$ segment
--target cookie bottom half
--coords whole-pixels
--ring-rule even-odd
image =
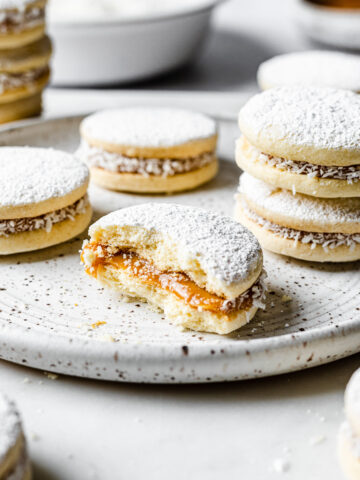
[[[89,203],[86,208],[85,212],[77,215],[74,220],[68,219],[60,222],[53,225],[51,231],[48,232],[44,229],[40,229],[26,232],[16,233],[0,237],[0,255],[5,255],[29,251],[33,251],[45,248],[67,241],[83,232],[86,229],[90,222],[92,214],[92,209]]]
[[[306,243],[277,234],[256,222],[256,221],[248,216],[241,202],[237,202],[235,212],[235,218],[255,235],[263,248],[276,253],[303,260],[319,262],[347,262],[360,260],[360,242],[352,247],[345,245],[336,246],[335,248],[325,248],[320,244],[315,245],[310,242]]]
[[[22,99],[7,103],[0,104],[0,124],[15,121],[34,116],[40,115],[42,108],[42,93],[37,93],[36,95],[32,95]]]
[[[249,144],[243,141],[239,141],[236,148],[236,162],[241,169],[258,179],[276,187],[292,191],[294,193],[300,193],[316,197],[331,198],[360,197],[360,181],[352,181],[350,184],[346,179],[326,178],[322,178],[294,172],[286,169],[286,165],[283,169],[277,168],[269,163],[261,161],[260,157],[256,158],[253,153]]]
[[[4,49],[17,48],[30,44],[42,38],[45,34],[45,24],[43,24],[17,32],[11,32],[0,34],[0,49]]]
[[[129,275],[126,271],[108,265],[102,267],[97,270],[97,280],[103,285],[124,296],[146,302],[154,308],[163,311],[167,319],[176,325],[186,329],[221,334],[227,334],[247,324],[254,316],[258,308],[253,304],[249,308],[237,310],[228,314],[193,308],[166,291],[143,283],[133,276]]]

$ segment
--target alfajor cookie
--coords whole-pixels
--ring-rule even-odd
[[[63,242],[79,234],[88,226],[92,214],[92,210],[87,197],[87,189],[89,178],[88,168],[81,162],[69,154],[57,150],[23,147],[2,147],[0,151],[0,254],[9,254],[39,249]]]
[[[313,51],[295,52],[276,56],[260,64],[257,74],[257,80],[260,88],[263,90],[276,87],[299,85],[326,87],[351,90],[360,93],[360,55],[334,51],[312,50]]]
[[[0,121],[7,121],[9,117],[8,111],[12,113],[11,121],[27,116],[27,106],[32,99],[39,98],[34,107],[29,110],[30,116],[33,112],[37,113],[41,108],[41,98],[40,94],[47,84],[49,79],[49,68],[48,64],[51,56],[51,43],[47,36],[30,45],[14,50],[6,50],[0,51]]]
[[[238,140],[236,148],[236,160],[240,168],[260,179],[275,186],[297,192],[318,197],[360,197],[360,121],[360,96],[350,91],[316,87],[282,87],[268,90],[251,98],[239,113],[239,123],[243,136]]]
[[[216,175],[218,168],[216,153],[217,132],[215,121],[199,113],[178,109],[156,108],[125,108],[98,112],[84,119],[80,127],[82,142],[76,154],[90,166],[92,181],[105,188],[124,191],[144,193],[168,193],[192,189],[210,180]]]
[[[0,394],[0,478],[3,480],[30,480],[32,475],[31,472],[31,466],[27,451],[26,442],[24,435],[20,416],[15,404],[4,395]]]
[[[352,376],[346,388],[345,395],[345,411],[346,419],[341,426],[338,439],[338,447],[339,459],[344,472],[349,480],[358,480],[360,477],[360,369],[358,369]]]
[[[0,0],[0,49],[7,49],[18,48],[36,41],[40,39],[44,36],[45,28],[45,12],[46,0]]]
[[[339,262],[360,260],[360,198],[351,198],[323,199],[300,194],[293,195],[290,191],[271,186],[245,173],[240,178],[239,192],[237,196],[235,213],[236,219],[252,231],[264,249],[301,259],[322,262]]]
[[[102,284],[126,296],[142,299],[165,312],[166,317],[179,326],[193,330],[226,334],[242,326],[250,321],[259,307],[263,309],[264,289],[262,270],[262,251],[256,238],[245,228],[233,220],[199,208],[170,204],[146,204],[123,209],[112,213],[102,218],[90,227],[90,241],[84,243],[81,257],[87,273],[95,277]]]

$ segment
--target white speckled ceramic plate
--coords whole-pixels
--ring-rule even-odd
[[[221,336],[180,331],[160,316],[138,303],[123,303],[98,286],[95,280],[85,275],[79,261],[78,251],[83,238],[77,238],[71,242],[34,253],[0,258],[0,358],[52,372],[102,379],[136,382],[205,382],[244,379],[287,372],[325,363],[360,351],[360,284],[359,263],[336,265],[320,265],[298,261],[270,254],[265,255],[269,290],[266,313],[259,313],[249,325],[228,336]],[[232,212],[239,171],[231,158],[234,138],[238,133],[234,123],[221,124],[220,154],[222,158],[220,173],[217,179],[197,191],[171,196],[151,196],[151,201],[193,204],[228,214]],[[78,127],[81,116],[51,120],[30,122],[0,131],[0,145],[25,145],[48,146],[73,151],[78,144]],[[90,193],[95,219],[115,209],[148,201],[148,196],[114,193],[91,186]],[[282,302],[283,295],[291,296],[291,302]]]

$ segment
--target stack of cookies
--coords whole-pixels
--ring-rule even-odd
[[[49,62],[51,54],[51,44],[49,39],[45,34],[45,8],[46,0],[0,0],[0,123],[12,121],[39,114],[41,110],[41,104],[42,92],[49,80]]]
[[[274,252],[305,260],[338,262],[360,260],[360,96],[350,91],[316,87],[281,87],[268,90],[250,99],[240,112],[239,123],[243,136],[237,141],[236,160],[240,168],[246,172],[241,178],[236,210],[236,218],[251,230],[259,240],[263,247]]]

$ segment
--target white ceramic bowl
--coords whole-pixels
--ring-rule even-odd
[[[343,9],[316,5],[305,0],[298,0],[298,7],[296,10],[296,18],[303,31],[309,38],[325,45],[337,48],[354,49],[360,49],[360,9]]]
[[[70,86],[85,86],[127,83],[152,77],[185,64],[196,54],[206,36],[209,25],[211,12],[219,0],[208,0],[185,10],[164,15],[156,15],[133,19],[68,22],[59,22],[49,21],[49,30],[54,43],[54,50],[52,84]]]

